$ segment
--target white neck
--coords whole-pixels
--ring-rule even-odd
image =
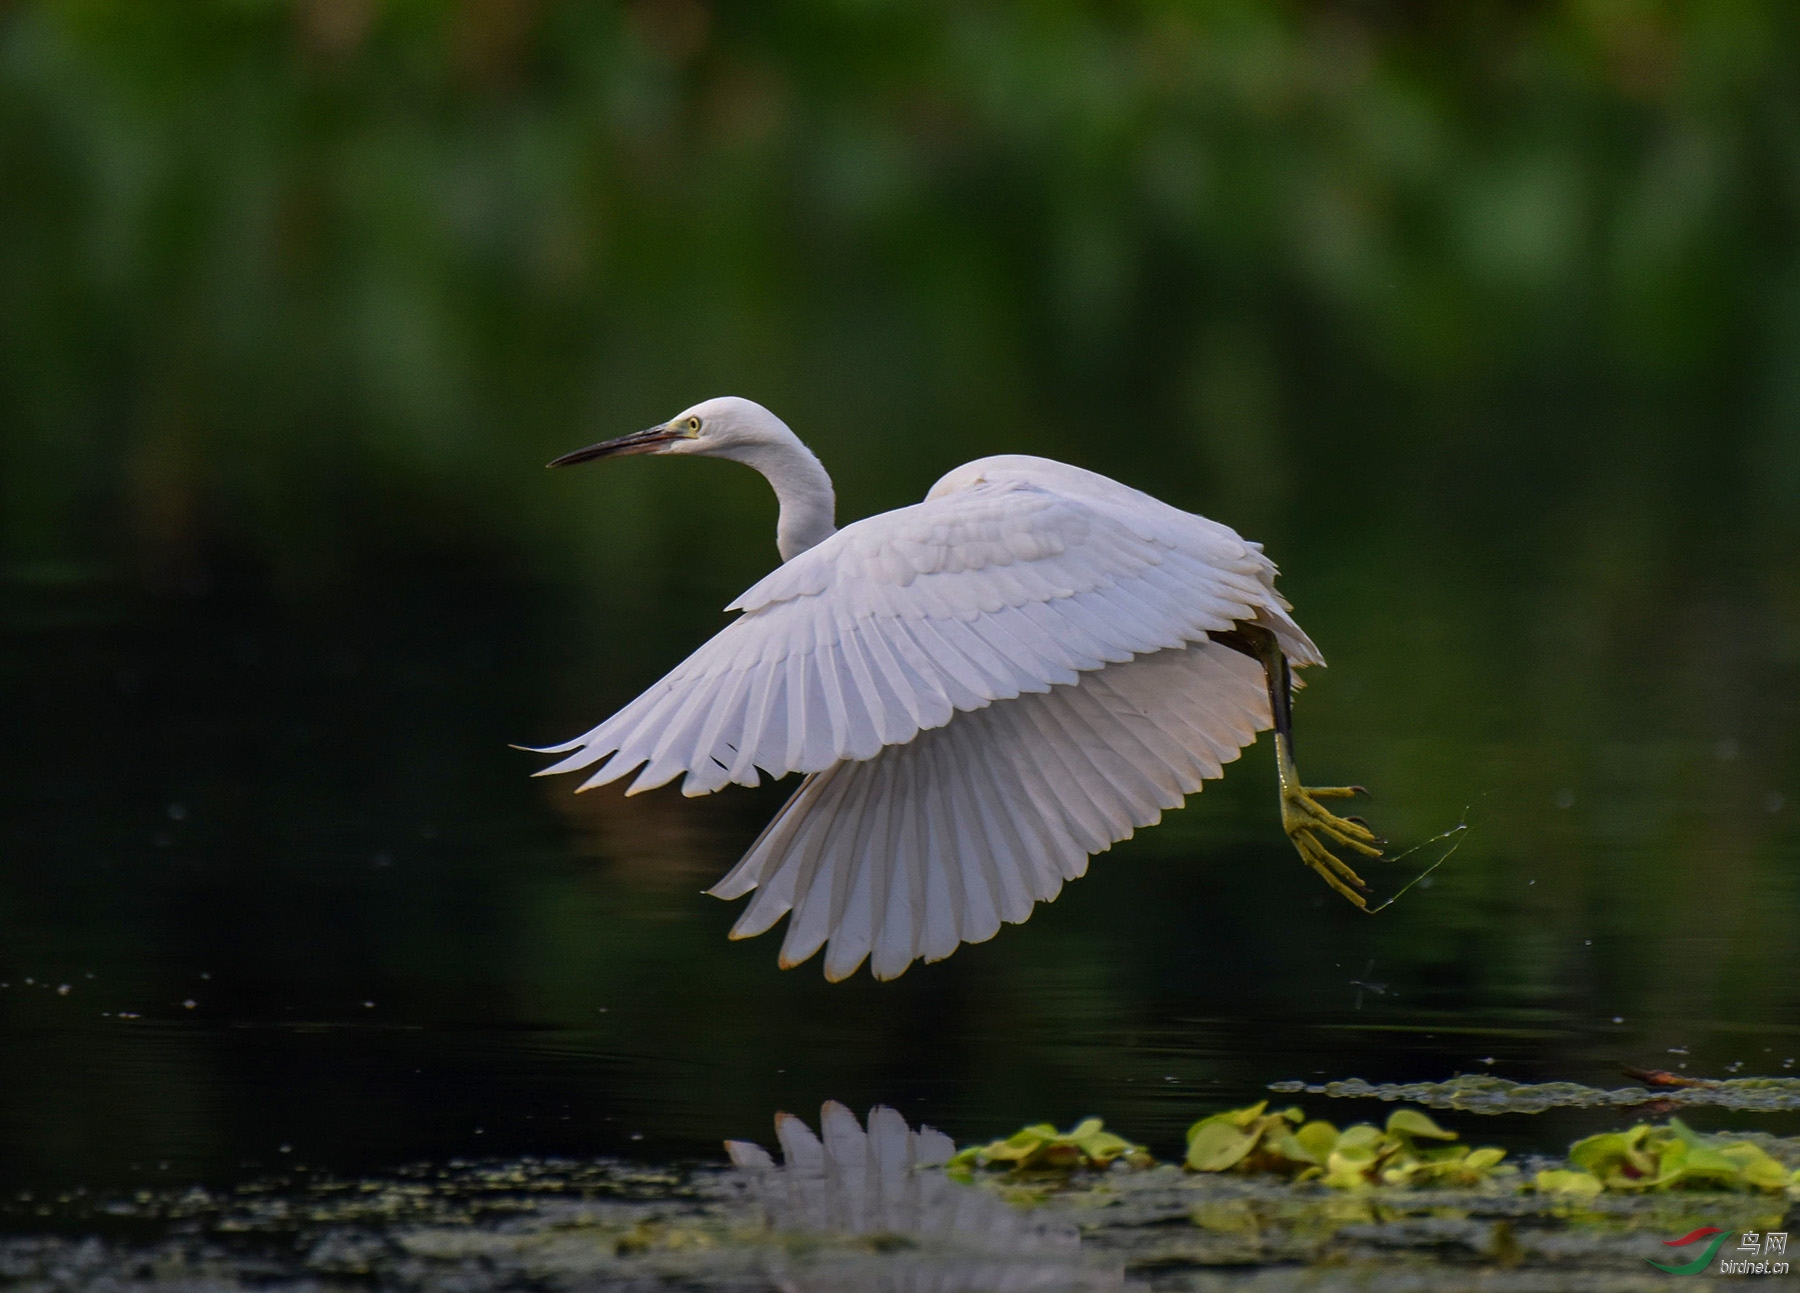
[[[733,445],[721,454],[755,468],[768,480],[778,499],[780,509],[777,530],[778,551],[784,563],[835,534],[835,497],[830,478],[816,456],[796,438],[772,442]]]

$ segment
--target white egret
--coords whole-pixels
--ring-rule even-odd
[[[743,613],[644,694],[585,735],[539,752],[568,755],[538,776],[595,767],[583,791],[640,770],[628,794],[682,777],[689,796],[800,771],[807,777],[744,857],[709,893],[728,899],[754,893],[731,936],[760,935],[791,911],[780,960],[786,969],[826,947],[825,976],[838,981],[869,959],[879,980],[988,938],[1085,873],[1089,856],[1156,822],[1274,726],[1282,825],[1305,863],[1360,908],[1367,886],[1333,850],[1380,858],[1380,842],[1360,819],[1336,816],[1319,801],[1359,794],[1360,787],[1302,787],[1291,752],[1290,667],[1323,663],[1275,587],[1276,566],[1234,531],[1092,472],[1035,456],[1005,455],[974,460],[940,479],[921,502],[835,529],[833,486],[818,460],[783,422],[753,401],[728,396],[699,403],[666,423],[562,456],[551,467],[638,453],[712,455],[754,466],[776,490],[780,566],[728,607]]]

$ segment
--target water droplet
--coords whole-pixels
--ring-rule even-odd
[[[171,802],[166,809],[166,814],[170,820],[178,822],[185,820],[188,815],[188,807],[182,802]]]
[[[361,1003],[364,1009],[373,1009],[376,1003],[372,1000],[366,1000]]]
[[[283,1143],[278,1147],[278,1152],[282,1154],[288,1154],[292,1152],[292,1148],[291,1144]]]
[[[1621,1024],[1625,1022],[1624,1017],[1622,1016],[1614,1016],[1611,1021],[1615,1024]]]
[[[185,1000],[181,1003],[184,1009],[192,1010],[197,1007],[197,1000],[190,998]]]
[[[58,996],[68,996],[72,990],[71,985],[65,983],[58,986],[56,990]]]

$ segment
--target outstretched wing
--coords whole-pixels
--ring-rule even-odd
[[[956,713],[1074,683],[1083,673],[1196,641],[1245,620],[1268,625],[1297,664],[1317,662],[1317,651],[1287,616],[1270,561],[1231,530],[1079,469],[1034,458],[981,459],[947,476],[924,502],[855,523],[777,569],[733,604],[744,613],[630,705],[584,736],[543,752],[569,754],[541,776],[597,766],[582,788],[604,784],[642,767],[630,791],[649,789],[685,773],[684,793],[697,794],[791,772],[820,773],[838,763],[862,761],[948,723]]]
[[[1080,675],[1078,682],[997,703],[862,762],[842,763],[806,780],[739,864],[710,892],[725,899],[755,893],[733,930],[733,938],[760,935],[792,911],[780,959],[784,969],[805,960],[826,944],[825,975],[834,981],[847,977],[869,956],[877,979],[896,978],[915,958],[943,959],[961,943],[985,941],[1005,922],[1024,922],[1036,902],[1054,900],[1064,882],[1084,875],[1089,857],[1155,822],[1234,759],[1271,722],[1263,671],[1256,661],[1220,644],[1203,641]]]

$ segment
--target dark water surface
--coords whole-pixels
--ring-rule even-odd
[[[1723,727],[1634,712],[1629,735],[1589,741],[1583,716],[1532,741],[1446,740],[1399,667],[1359,668],[1356,641],[1300,698],[1303,765],[1377,785],[1372,812],[1398,839],[1416,841],[1467,817],[1467,841],[1427,883],[1375,918],[1351,910],[1301,867],[1278,832],[1267,742],[1162,825],[1113,850],[1027,923],[891,983],[825,984],[816,964],[779,972],[774,939],[727,942],[733,907],[702,895],[780,802],[781,787],[687,801],[671,789],[633,798],[525,776],[539,761],[505,743],[576,731],[650,674],[607,678],[571,659],[556,590],[477,578],[449,561],[300,620],[227,588],[144,606],[89,590],[20,599],[8,647],[10,739],[0,1014],[0,1179],[10,1190],[238,1181],[300,1166],[343,1173],[467,1155],[619,1155],[650,1161],[717,1159],[722,1139],[759,1136],[775,1110],[885,1103],[964,1142],[1091,1113],[1170,1156],[1197,1115],[1260,1098],[1272,1080],[1436,1080],[1461,1071],[1619,1086],[1626,1066],[1709,1075],[1795,1074],[1800,1024],[1792,786],[1754,711]],[[1588,1110],[1447,1121],[1490,1143],[1549,1151],[1622,1115]],[[1695,1124],[1794,1133],[1800,1118],[1698,1109]],[[1310,1102],[1339,1122],[1380,1111],[1372,1104]],[[1582,689],[1555,674],[1526,676],[1523,690]],[[1392,889],[1435,850],[1379,872]]]
[[[885,1104],[964,1143],[1092,1113],[1168,1158],[1193,1119],[1293,1079],[1443,1080],[1460,1071],[1618,1087],[1625,1068],[1791,1076],[1800,1057],[1800,170],[1800,27],[1792,5],[896,5],[283,2],[0,6],[0,1192],[41,1197],[537,1155],[719,1164],[724,1138],[764,1139],[775,1111]],[[722,608],[775,561],[766,486],[737,464],[643,459],[546,474],[548,458],[730,392],[785,416],[835,475],[843,520],[916,501],[942,472],[985,453],[1037,452],[1101,471],[1266,541],[1299,617],[1331,662],[1298,700],[1298,756],[1309,781],[1372,786],[1371,820],[1403,847],[1468,823],[1456,855],[1388,912],[1366,917],[1324,889],[1281,838],[1267,743],[1159,827],[1113,850],[1026,924],[887,985],[775,968],[779,935],[729,943],[734,906],[702,896],[778,807],[785,790],[575,794],[508,743],[564,740],[610,714],[720,626]],[[1443,1120],[1481,1141],[1547,1152],[1628,1114],[1590,1109]],[[1800,1132],[1796,1116],[1693,1107],[1698,1127]],[[1305,1097],[1340,1123],[1383,1107]],[[1389,893],[1433,854],[1369,873]]]

